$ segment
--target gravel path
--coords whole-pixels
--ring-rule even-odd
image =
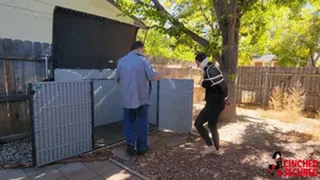
[[[32,153],[31,138],[26,138],[24,139],[8,143],[2,144],[0,144],[0,165],[12,163],[27,163],[32,162]]]
[[[239,121],[235,123],[220,124],[219,132],[221,141],[221,146],[224,151],[222,156],[209,155],[204,157],[199,157],[199,151],[204,147],[204,142],[196,137],[188,136],[186,143],[172,147],[164,146],[160,141],[152,151],[144,156],[136,158],[134,162],[135,164],[134,169],[144,175],[152,179],[198,179],[202,180],[221,179],[280,179],[271,177],[268,171],[268,165],[275,163],[271,156],[276,151],[281,151],[283,158],[296,159],[315,159],[320,160],[320,141],[311,141],[311,136],[303,132],[313,127],[302,122],[296,124],[284,123],[274,120],[265,119],[259,118],[255,111],[245,110],[240,110],[238,113]],[[201,105],[195,106],[195,111],[201,109]],[[160,147],[161,151],[154,151]],[[294,178],[297,179],[306,179],[304,178]],[[318,177],[311,179],[320,179]]]

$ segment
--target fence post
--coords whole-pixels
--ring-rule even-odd
[[[267,104],[269,87],[268,84],[268,80],[269,68],[267,67],[265,68],[264,83],[263,98],[263,105],[266,106]]]

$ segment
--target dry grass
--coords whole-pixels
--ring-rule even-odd
[[[293,86],[288,89],[281,89],[278,87],[274,88],[274,89],[270,98],[269,103],[269,107],[270,109],[266,111],[261,111],[261,116],[266,118],[270,118],[280,120],[286,122],[296,122],[302,115],[304,108],[304,104],[306,97],[304,88],[302,84],[298,81],[297,82],[293,84]]]
[[[319,121],[315,119],[304,118],[300,120],[302,121],[300,122],[307,124],[311,127],[310,129],[305,131],[306,134],[310,134],[311,136],[311,140],[320,142],[320,123]]]
[[[282,104],[283,100],[282,93],[281,89],[279,87],[275,87],[272,93],[272,96],[270,97],[269,104],[271,108],[271,109],[276,110],[278,110],[282,108]]]
[[[294,122],[300,117],[295,114],[297,113],[289,114],[288,112],[284,111],[279,111],[281,112],[272,110],[263,111],[265,110],[260,110],[259,113],[261,116],[261,117],[271,119],[280,120],[284,122]]]
[[[316,114],[316,119],[320,120],[320,110],[318,110]]]
[[[311,140],[310,138],[311,141],[315,141],[319,142],[320,140],[320,133],[319,135],[320,128],[316,128],[318,129],[314,128],[316,129],[310,130],[305,131],[305,134],[307,134],[311,136]]]
[[[317,116],[319,116],[319,110],[317,113],[313,112],[303,112],[298,118],[296,117],[298,120],[293,123],[298,123],[302,125],[306,125],[307,124],[309,128],[303,132],[306,136],[310,136],[309,140],[313,141],[317,141],[320,142],[320,123],[319,119],[316,119]],[[274,111],[270,109],[266,109],[262,107],[251,105],[238,105],[237,108],[238,106],[237,112],[242,111],[251,110],[257,112],[257,116],[268,119],[279,120],[285,122],[292,123],[292,121],[288,120],[290,116],[291,115],[287,113],[289,112],[284,111],[278,112],[280,111]]]

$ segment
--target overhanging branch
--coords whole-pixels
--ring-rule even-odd
[[[209,45],[209,41],[201,37],[187,28],[180,22],[176,19],[160,4],[158,0],[152,0],[157,10],[163,12],[167,15],[169,21],[175,26],[181,28],[181,29],[184,33],[188,35],[195,41],[201,45],[205,47]]]
[[[157,10],[162,12],[165,13],[168,18],[169,21],[175,26],[181,28],[182,32],[183,32],[188,35],[188,36],[199,44],[204,47],[208,47],[210,43],[209,42],[209,41],[201,37],[187,28],[180,22],[175,18],[160,4],[158,0],[152,0]],[[215,54],[213,58],[214,58],[220,63],[221,63],[221,59],[220,54]]]

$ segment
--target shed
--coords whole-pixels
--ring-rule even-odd
[[[12,88],[10,93],[3,94],[3,107],[7,107],[8,101],[11,107],[7,110],[12,114],[10,121],[24,121],[25,127],[31,127],[32,139],[33,163],[37,166],[45,165],[62,159],[80,154],[124,139],[122,119],[121,89],[115,88],[116,83],[114,79],[109,78],[115,71],[116,60],[127,53],[133,41],[139,28],[147,28],[144,24],[132,17],[123,16],[119,17],[120,11],[106,0],[27,0],[23,1],[17,0],[3,0],[0,4],[0,21],[2,25],[0,29],[0,59],[11,60],[15,58],[16,62],[0,61],[0,81],[3,72],[11,72],[5,80]],[[193,86],[193,80],[187,79],[176,79],[170,80],[166,79],[159,82],[152,82],[152,103],[150,107],[149,118],[150,127],[155,128],[168,129],[185,133],[190,133],[192,129]],[[30,119],[18,119],[24,117],[28,117],[26,108],[22,111],[26,113],[21,115],[21,106],[10,102],[23,101],[23,106],[29,105]],[[44,79],[49,66],[46,62],[50,62],[51,72],[50,76],[55,78],[47,82],[36,82]],[[32,73],[13,73],[21,67],[32,71]],[[35,74],[41,78],[37,80],[33,77]],[[37,65],[43,70],[35,70]],[[5,67],[5,71],[1,72],[2,67]],[[174,81],[175,86],[171,86]]]
[[[271,54],[272,55],[266,55],[254,57],[253,60],[254,66],[261,67],[259,66],[277,67],[278,65],[277,61],[275,60],[276,56]]]
[[[136,37],[137,30],[140,28],[147,28],[145,24],[134,17],[130,17],[122,15],[120,10],[112,4],[105,0],[5,0],[0,1],[0,116],[3,117],[0,122],[0,138],[22,133],[23,134],[30,130],[28,112],[26,105],[27,95],[27,84],[54,77],[54,69],[58,68],[81,69],[97,69],[114,68],[116,60],[127,52]]]
[[[115,60],[125,54],[136,37],[137,30],[140,28],[146,28],[145,24],[135,18],[124,16],[120,16],[121,12],[118,8],[105,0],[27,0],[23,1],[15,0],[3,0],[0,4],[0,20],[1,24],[0,31],[0,38],[10,41],[10,39],[15,40],[19,40],[52,44],[52,59],[54,68],[114,68],[115,64]],[[41,47],[42,52],[51,46]],[[12,54],[9,56],[16,56],[16,54]],[[51,49],[47,52],[51,53]]]

